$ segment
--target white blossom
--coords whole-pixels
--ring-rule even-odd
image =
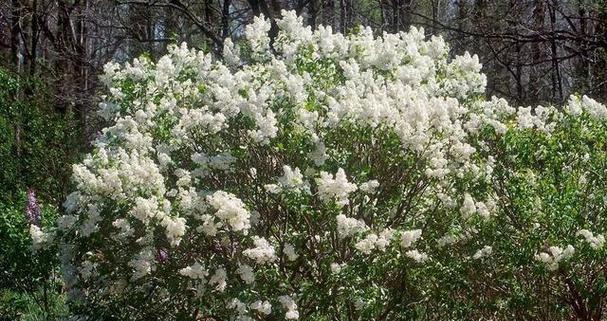
[[[243,251],[243,254],[253,260],[258,264],[264,264],[275,261],[276,259],[274,247],[270,245],[268,241],[264,238],[261,238],[254,235],[253,240],[255,247]]]
[[[561,261],[566,261],[574,255],[575,251],[574,247],[571,245],[567,245],[565,249],[557,246],[553,246],[549,247],[547,252],[541,252],[534,256],[536,260],[541,262],[545,264],[549,270],[553,271],[557,270]]]
[[[127,264],[133,269],[131,279],[136,280],[141,278],[151,273],[153,267],[153,256],[150,250],[146,249],[137,254],[131,261]]]
[[[192,279],[203,279],[210,274],[208,272],[199,262],[195,262],[193,265],[180,269],[179,272],[182,275],[188,277]]]
[[[346,175],[343,169],[339,168],[335,176],[324,171],[320,173],[320,177],[315,180],[318,186],[318,192],[319,196],[323,201],[328,202],[332,200],[336,200],[336,203],[341,206],[348,204],[348,195],[357,190],[357,185],[348,182]]]
[[[366,224],[363,221],[352,218],[347,217],[343,214],[339,214],[336,218],[337,224],[337,231],[339,238],[345,238],[366,230],[367,228]]]
[[[294,247],[292,244],[288,244],[288,243],[284,245],[283,252],[287,257],[288,260],[291,261],[296,261],[299,256],[296,252]]]
[[[379,186],[379,182],[376,180],[371,180],[361,184],[359,187],[360,191],[367,194],[373,194],[375,191]]]
[[[473,259],[477,260],[488,256],[491,255],[493,250],[491,246],[484,246],[483,248],[478,250],[472,257]]]
[[[208,282],[209,285],[215,285],[215,289],[220,292],[224,291],[227,285],[227,274],[225,269],[223,268],[218,268],[210,278]]]
[[[424,253],[417,250],[410,250],[405,253],[405,255],[408,257],[412,259],[418,263],[422,263],[426,262],[429,258],[427,254]]]
[[[339,263],[334,262],[330,264],[330,268],[332,273],[336,274],[340,273],[342,269],[344,266],[343,264],[339,264]]]
[[[250,220],[249,222],[250,214],[243,202],[233,194],[222,191],[217,191],[211,195],[207,196],[207,200],[212,207],[216,210],[215,216],[222,220],[227,222],[234,231],[248,230],[250,227]]]
[[[284,189],[299,191],[307,187],[303,179],[303,176],[300,171],[297,167],[293,169],[289,165],[284,165],[283,168],[284,175],[278,178],[279,185]]]
[[[414,229],[416,230],[412,230],[404,231],[401,235],[401,243],[400,243],[403,248],[408,248],[412,246],[420,239],[422,234],[422,230],[420,229]]]
[[[29,229],[30,237],[32,240],[32,246],[34,250],[37,250],[42,248],[45,243],[47,243],[48,239],[48,235],[44,232],[37,226],[33,224],[31,224]]]
[[[253,268],[248,265],[244,264],[242,264],[238,266],[237,272],[242,280],[247,284],[252,284],[255,280],[255,275],[253,269]]]
[[[603,247],[605,243],[605,238],[604,236],[599,234],[595,236],[591,231],[584,229],[583,229],[579,231],[578,230],[577,235],[582,236],[589,244],[593,249],[599,249]]]
[[[162,222],[166,229],[165,233],[169,242],[172,246],[176,246],[180,244],[182,238],[186,231],[186,226],[185,222],[186,222],[185,218],[180,217],[172,218],[166,216]]]
[[[355,248],[365,254],[370,254],[373,249],[375,249],[375,244],[378,240],[378,236],[375,234],[371,233],[366,236],[366,237],[355,244]]]
[[[253,51],[258,53],[266,51],[269,47],[270,42],[270,38],[268,36],[268,32],[271,28],[269,21],[262,16],[254,17],[253,23],[246,26],[245,31],[245,35],[248,41],[251,45]]]
[[[270,314],[272,310],[272,306],[269,301],[265,300],[265,301],[258,300],[254,302],[249,305],[252,310],[256,310],[265,315],[269,315]]]
[[[298,307],[294,300],[289,296],[285,295],[281,296],[279,296],[278,299],[281,304],[286,311],[285,317],[287,320],[291,320],[298,319],[299,317]]]
[[[465,193],[464,195],[464,199],[462,207],[461,206],[460,211],[465,219],[471,216],[477,212],[477,209],[475,201],[469,193]]]

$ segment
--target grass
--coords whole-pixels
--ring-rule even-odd
[[[66,298],[64,294],[54,289],[45,291],[44,288],[38,288],[35,292],[31,293],[19,292],[8,289],[0,289],[0,321],[41,321],[60,320],[64,318],[68,315],[68,309],[66,303]]]

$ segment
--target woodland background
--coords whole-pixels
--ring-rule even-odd
[[[426,35],[441,35],[449,42],[453,56],[468,51],[479,55],[488,79],[487,94],[506,98],[513,105],[561,105],[571,93],[586,94],[602,102],[607,101],[607,1],[599,0],[291,0],[1,0],[0,8],[0,211],[0,317],[10,319],[32,300],[52,305],[45,281],[52,271],[35,269],[41,262],[29,255],[24,235],[20,234],[27,223],[23,217],[28,189],[35,191],[40,203],[47,206],[43,212],[49,220],[61,210],[60,205],[70,188],[69,179],[71,167],[90,147],[90,142],[104,125],[95,114],[102,90],[98,78],[104,64],[111,60],[125,62],[142,55],[155,59],[165,54],[167,44],[186,42],[191,46],[221,55],[223,38],[241,38],[244,25],[260,13],[274,21],[282,9],[294,10],[305,17],[309,26],[331,25],[334,31],[347,33],[362,25],[372,27],[377,33],[407,30],[413,25],[425,28]],[[25,272],[16,268],[24,264],[33,267]]]

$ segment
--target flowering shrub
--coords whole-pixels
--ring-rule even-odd
[[[169,54],[155,63],[143,58],[122,66],[107,64],[104,79],[109,89],[99,112],[111,123],[94,143],[94,151],[73,168],[76,189],[65,202],[67,215],[57,219],[65,281],[78,314],[102,319],[309,320],[511,319],[513,315],[526,319],[579,317],[599,318],[606,289],[604,236],[605,186],[607,108],[588,98],[572,97],[564,112],[552,107],[512,108],[502,99],[484,99],[485,80],[477,57],[467,54],[448,60],[448,48],[441,38],[426,39],[421,29],[375,37],[368,28],[346,36],[322,26],[312,32],[293,12],[284,12],[271,46],[268,21],[258,17],[245,30],[245,42],[236,44],[226,39],[222,61],[182,45],[169,48]]]

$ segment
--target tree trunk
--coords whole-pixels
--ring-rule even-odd
[[[607,7],[604,6],[600,8],[599,7],[596,16],[594,28],[594,35],[598,40],[602,39],[602,45],[601,50],[595,50],[593,55],[594,61],[591,67],[591,82],[592,86],[590,92],[594,95],[600,97],[607,97],[607,76],[605,70],[607,70]]]
[[[557,41],[554,36],[556,28],[556,7],[558,4],[556,0],[553,0],[550,10],[550,18],[551,32],[553,36],[550,41],[551,47],[552,74],[553,96],[553,102],[559,106],[563,101],[563,95],[562,80],[560,68],[560,63],[558,59],[558,45]]]
[[[399,29],[399,25],[400,17],[399,19],[400,12],[400,8],[402,4],[402,0],[392,0],[392,32],[396,33]]]
[[[21,70],[20,46],[20,28],[21,16],[22,12],[21,5],[19,0],[12,0],[11,3],[12,10],[11,15],[11,19],[10,52],[10,56],[14,66],[16,66],[17,73]]]
[[[322,15],[322,22],[320,22],[326,26],[331,26],[335,31],[336,27],[334,17],[335,4],[335,0],[324,0],[323,2]]]
[[[398,24],[399,26],[399,30],[408,31],[411,25],[411,12],[412,0],[403,0],[403,2],[400,9],[401,11],[400,15],[401,21],[400,20]]]
[[[316,29],[317,22],[318,8],[318,0],[311,0],[309,1],[308,10],[308,25],[311,26],[312,30]]]
[[[38,15],[38,0],[33,0],[32,3],[31,28],[30,32],[31,32],[30,36],[31,42],[30,47],[29,68],[29,72],[31,76],[35,76],[36,70],[37,59],[38,43],[39,36]]]
[[[531,58],[532,60],[530,68],[529,81],[529,88],[531,97],[541,97],[543,90],[542,77],[543,73],[542,70],[543,62],[546,58],[544,52],[544,46],[542,41],[537,41],[531,44]],[[538,34],[544,34],[545,32],[544,24],[545,10],[545,0],[536,0],[533,12],[533,20],[534,32]]]
[[[222,6],[221,29],[221,38],[224,39],[230,36],[230,30],[229,26],[230,22],[230,7],[231,1],[229,0],[223,0]]]
[[[346,31],[347,25],[346,18],[347,20],[346,13],[346,0],[340,0],[340,32],[345,33]]]

